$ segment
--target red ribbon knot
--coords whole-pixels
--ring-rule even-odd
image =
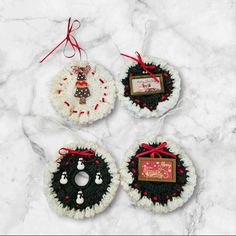
[[[141,55],[137,52],[134,53],[137,55],[137,58],[121,53],[119,54],[121,55],[134,60],[134,61],[138,62],[143,69],[153,78],[159,83],[160,82],[158,78],[152,73],[148,70],[153,69],[154,69],[157,67],[153,65],[146,65],[143,61]]]
[[[93,150],[89,149],[84,150],[82,151],[78,150],[74,150],[67,148],[62,148],[57,152],[62,156],[64,156],[70,154],[77,154],[83,156],[91,157],[94,156],[95,152]]]
[[[63,52],[64,56],[68,58],[72,58],[76,53],[76,48],[79,52],[81,58],[81,51],[85,52],[85,50],[80,47],[77,41],[73,35],[71,33],[79,29],[80,25],[80,23],[78,20],[74,20],[71,24],[71,16],[68,20],[67,30],[66,37],[53,49],[39,62],[42,63],[48,57],[59,47],[65,42],[66,42]],[[70,55],[66,55],[65,52],[68,44],[69,42],[69,44],[73,50],[73,53]],[[77,23],[77,27],[76,25]]]
[[[168,143],[164,142],[159,145],[160,146],[154,147],[148,144],[142,143],[141,147],[148,150],[146,151],[145,151],[136,155],[136,157],[140,157],[145,155],[151,153],[151,156],[149,157],[153,158],[155,157],[155,153],[159,158],[162,158],[161,154],[164,154],[170,156],[174,158],[175,158],[177,157],[173,154],[169,152],[163,150],[164,146],[165,148],[167,144]]]

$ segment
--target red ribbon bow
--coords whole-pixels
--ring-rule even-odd
[[[154,69],[157,67],[153,65],[146,65],[143,61],[141,55],[137,52],[135,52],[137,56],[137,58],[132,57],[128,55],[121,53],[120,55],[127,57],[134,60],[134,61],[138,62],[143,69],[153,78],[159,83],[160,82],[158,78],[152,73],[148,70],[150,69]]]
[[[94,156],[95,152],[93,150],[89,150],[87,149],[82,151],[69,149],[70,148],[62,148],[57,152],[61,155],[64,156],[68,154],[76,154],[84,156],[90,157]],[[66,151],[66,153],[65,153],[61,151]]]
[[[80,25],[80,22],[78,20],[74,20],[71,25],[71,16],[68,20],[67,30],[66,37],[52,50],[39,62],[41,63],[59,47],[65,42],[66,42],[63,52],[64,56],[68,58],[72,58],[75,54],[76,53],[76,49],[78,49],[81,58],[81,51],[83,51],[85,52],[79,45],[77,41],[73,35],[71,33],[79,29]],[[68,43],[69,43],[73,50],[73,53],[70,55],[69,56],[65,54],[65,51],[67,47]],[[75,24],[78,24],[76,27]]]
[[[143,143],[141,146],[143,146],[141,147],[149,150],[143,152],[136,155],[136,157],[140,157],[145,155],[151,153],[151,158],[154,158],[155,157],[155,153],[159,158],[162,158],[161,154],[164,154],[170,156],[174,158],[175,158],[177,157],[173,154],[169,152],[163,150],[163,149],[167,144],[168,143],[164,142],[159,145],[160,146],[155,147],[151,146],[148,144]]]

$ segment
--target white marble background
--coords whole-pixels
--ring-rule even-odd
[[[224,234],[235,234],[236,211],[235,136],[235,0],[115,0],[0,0],[0,177],[0,234],[7,234]],[[126,149],[137,139],[150,134],[165,135],[177,142],[185,149],[195,164],[198,176],[198,185],[192,199],[181,209],[166,215],[157,215],[133,206],[125,192],[120,188],[112,206],[102,214],[92,219],[77,221],[57,216],[48,206],[42,187],[43,173],[45,166],[63,144],[72,142],[79,138],[85,138],[99,143],[110,150],[119,165]],[[182,78],[182,87],[181,102],[178,108],[162,119],[134,119],[118,102],[114,111],[109,117],[88,127],[79,128],[66,122],[53,110],[48,98],[48,85],[52,77],[69,60],[64,58],[60,50],[42,64],[37,63],[50,49],[63,39],[68,16],[80,19],[83,24],[77,34],[79,42],[86,50],[90,59],[104,65],[116,76],[125,59],[118,55],[120,51],[131,55],[137,50],[149,55],[162,58],[178,68]],[[145,25],[150,22],[150,33],[145,35]]]

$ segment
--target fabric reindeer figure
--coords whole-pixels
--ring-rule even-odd
[[[92,68],[88,65],[84,67],[80,67],[79,70],[77,78],[77,81],[75,85],[76,86],[76,90],[74,96],[80,98],[79,103],[82,104],[86,104],[86,98],[90,96],[91,96],[90,91],[88,87],[88,82],[87,84],[86,77],[87,75],[91,69]]]

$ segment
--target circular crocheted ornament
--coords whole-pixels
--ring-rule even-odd
[[[179,98],[180,90],[180,78],[178,73],[173,67],[169,65],[164,61],[157,58],[149,57],[143,57],[142,60],[145,65],[151,67],[151,69],[147,69],[159,80],[157,81],[151,77],[149,73],[147,73],[139,63],[131,59],[127,60],[120,73],[118,77],[117,83],[118,95],[121,102],[127,109],[131,110],[135,117],[159,117],[171,109],[176,105]]]
[[[119,176],[115,162],[109,153],[95,144],[88,142],[81,142],[78,144],[67,145],[61,149],[56,157],[56,159],[49,163],[48,167],[46,168],[44,181],[45,185],[45,193],[48,199],[49,204],[58,214],[63,215],[77,219],[82,219],[86,217],[91,217],[105,210],[111,203],[114,197],[119,184]],[[82,177],[81,179],[82,174],[88,176],[88,183],[81,184]],[[81,180],[78,182],[78,176]]]
[[[132,200],[135,202],[137,206],[148,208],[158,213],[166,213],[172,211],[181,206],[190,198],[193,193],[196,182],[196,176],[194,168],[191,161],[181,148],[166,138],[159,137],[146,140],[141,140],[132,145],[127,152],[121,168],[121,183],[125,191],[127,191]]]
[[[56,75],[51,84],[50,94],[51,102],[57,111],[69,120],[81,125],[85,124],[89,124],[108,115],[111,111],[113,109],[116,96],[115,89],[115,85],[111,74],[102,66],[97,64],[84,61],[72,62]]]

